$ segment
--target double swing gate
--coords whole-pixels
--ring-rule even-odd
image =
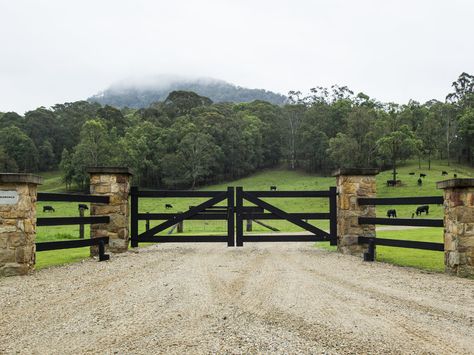
[[[220,242],[227,243],[227,246],[243,246],[244,242],[308,242],[329,241],[332,246],[337,244],[337,221],[336,188],[331,186],[328,190],[318,191],[246,191],[241,187],[228,187],[226,191],[198,191],[176,190],[140,190],[136,187],[131,188],[131,247],[137,247],[142,242],[178,243],[183,242]],[[269,202],[262,200],[262,198],[324,198],[328,199],[328,212],[322,213],[299,213],[287,212]],[[200,234],[158,234],[186,220],[220,220],[227,221],[227,231],[226,235]],[[162,199],[158,204],[171,206],[166,199],[185,198],[207,198],[207,200],[195,206],[191,206],[187,211],[175,213],[139,213],[139,201],[144,198],[157,198]],[[303,232],[292,233],[244,234],[243,224],[247,220],[285,220],[303,229]],[[325,231],[307,222],[309,220],[329,220],[329,231]],[[142,232],[138,231],[140,221],[147,221],[147,226],[150,220],[161,221],[159,224]]]

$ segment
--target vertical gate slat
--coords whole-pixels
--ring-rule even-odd
[[[329,188],[330,194],[329,201],[330,223],[330,235],[331,239],[330,241],[330,245],[337,245],[337,191],[336,187],[331,187]]]
[[[235,209],[236,215],[236,246],[239,247],[243,246],[243,227],[242,210],[243,204],[242,187],[236,187],[236,211]]]
[[[234,240],[235,236],[234,227],[234,188],[232,187],[228,187],[227,190],[227,228],[228,242],[227,240],[228,247],[233,247],[235,244]]]
[[[131,201],[131,247],[136,248],[134,247],[138,247],[138,199],[139,201],[138,192],[138,187],[136,186],[132,186],[130,191]]]

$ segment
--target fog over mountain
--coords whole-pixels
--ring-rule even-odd
[[[148,107],[151,103],[164,100],[171,91],[178,90],[192,91],[202,96],[208,97],[214,102],[248,102],[256,100],[263,100],[280,105],[285,102],[286,96],[262,89],[251,89],[238,86],[219,79],[204,77],[185,77],[174,75],[159,75],[140,78],[131,78],[115,83],[105,90],[89,98],[89,101],[96,102],[122,108],[122,107],[139,108]]]

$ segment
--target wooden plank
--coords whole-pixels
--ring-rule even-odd
[[[364,244],[369,243],[370,240],[374,240],[376,245],[380,245],[394,247],[408,248],[417,249],[439,251],[444,251],[444,244],[442,243],[427,242],[413,241],[392,239],[378,238],[359,237],[358,240],[359,244]]]
[[[109,216],[94,216],[90,217],[57,217],[41,218],[37,218],[37,226],[54,226],[66,225],[89,224],[104,224],[109,223],[110,219]]]
[[[302,235],[285,235],[281,234],[255,235],[252,234],[248,235],[244,235],[243,238],[244,242],[311,242],[328,241],[331,239],[327,236],[309,235],[310,234]]]
[[[220,191],[205,191],[171,190],[141,190],[136,192],[139,197],[148,198],[169,197],[167,198],[188,197],[203,197],[208,198],[220,196],[221,194],[226,192]]]
[[[35,243],[36,247],[36,251],[41,251],[54,250],[76,248],[85,247],[93,245],[99,245],[101,240],[106,244],[110,243],[109,242],[109,237],[101,237],[97,238],[87,239],[82,239],[62,241],[40,242]]]
[[[358,220],[359,224],[374,224],[385,225],[408,226],[431,227],[443,227],[444,223],[442,219],[427,219],[393,218],[386,218],[364,217],[359,217]]]
[[[256,197],[275,198],[280,198],[289,197],[296,198],[319,197],[330,197],[330,191],[321,191],[244,191],[247,193],[251,194]]]
[[[361,205],[411,205],[434,204],[443,204],[444,200],[443,196],[426,196],[424,197],[404,197],[382,198],[358,198],[358,204]]]
[[[80,194],[74,194],[56,193],[38,192],[37,197],[37,201],[46,202],[44,201],[53,202],[83,202],[100,203],[109,204],[109,196],[103,196]]]
[[[175,218],[181,214],[178,213],[138,213],[138,220],[166,220]],[[228,216],[228,212],[224,213],[200,213],[185,219],[190,220],[227,220]]]
[[[300,219],[317,220],[326,220],[330,219],[330,213],[287,213],[292,217]],[[286,218],[282,218],[272,213],[242,213],[242,218],[245,219],[271,220],[283,220]]]
[[[146,242],[169,243],[181,243],[186,242],[193,243],[210,242],[218,242],[227,243],[228,239],[228,235],[157,235],[152,236],[140,237],[140,242]]]

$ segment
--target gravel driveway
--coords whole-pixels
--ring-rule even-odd
[[[474,354],[474,281],[378,263],[363,263],[361,259],[316,249],[310,243],[258,244],[247,243],[243,248],[228,248],[224,245],[180,244],[157,245],[113,257],[111,261],[102,263],[91,261],[39,271],[31,276],[0,279],[0,353],[74,354],[83,353],[118,354],[185,353],[326,353],[330,354],[361,353],[391,353]]]

